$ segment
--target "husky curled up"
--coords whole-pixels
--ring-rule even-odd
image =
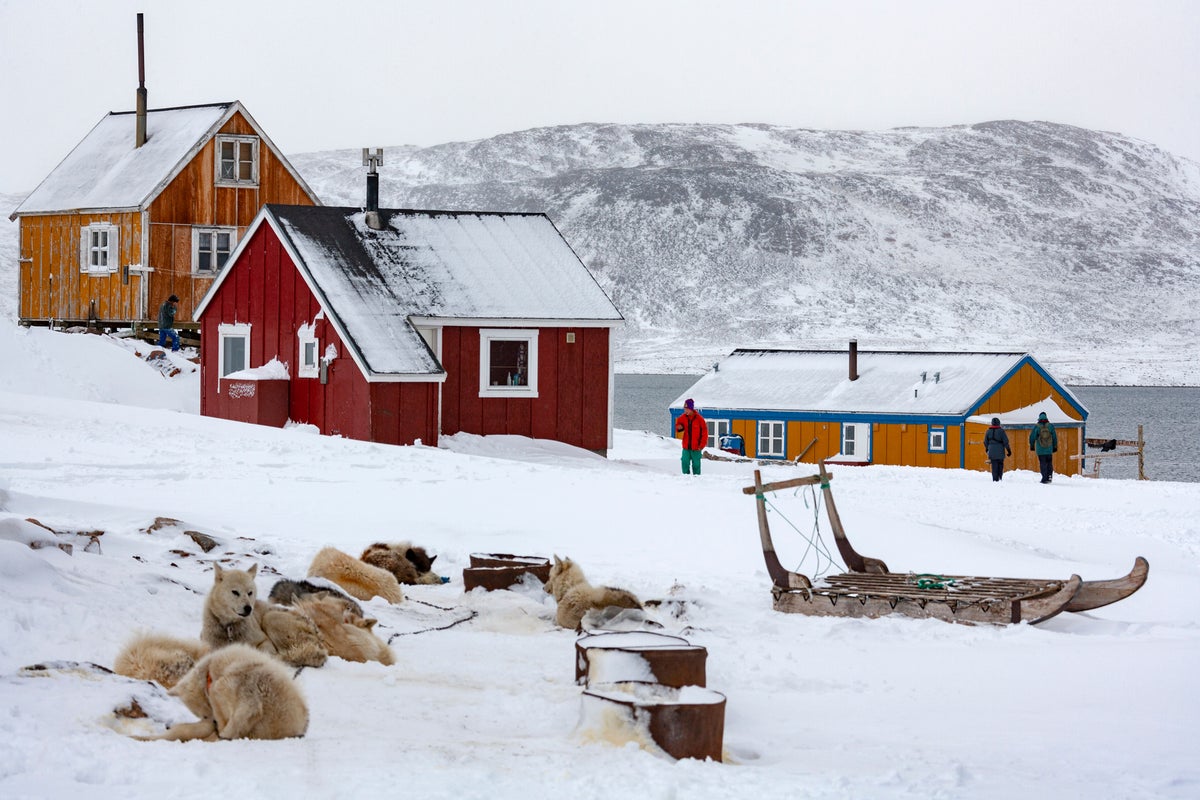
[[[308,577],[319,577],[331,581],[359,600],[368,601],[377,596],[383,597],[388,602],[394,604],[403,602],[404,597],[398,581],[391,572],[353,557],[332,547],[325,547],[319,551],[313,560],[308,571]]]
[[[210,648],[201,641],[184,639],[158,634],[148,633],[135,636],[125,645],[116,658],[113,669],[117,674],[137,679],[154,681],[166,688],[171,688],[202,658],[209,652]]]
[[[168,693],[181,699],[185,706],[201,719],[195,722],[179,723],[158,736],[134,737],[145,740],[172,740],[177,741],[231,739],[277,739],[303,736],[307,730],[308,712],[305,701],[286,668],[277,660],[244,644],[231,644],[204,656]]]
[[[560,559],[556,554],[549,578],[544,587],[546,592],[553,595],[557,603],[556,621],[559,626],[578,631],[583,617],[588,611],[613,607],[633,609],[643,609],[636,596],[627,590],[609,587],[595,587],[588,583],[581,568],[569,558]]]
[[[389,544],[385,543],[375,543],[366,548],[360,557],[361,561],[384,569],[393,574],[400,584],[414,585],[419,584],[441,584],[441,577],[432,572],[432,563],[438,556],[429,556],[425,548],[413,545],[407,542]]]
[[[214,650],[235,643],[242,643],[276,656],[291,665],[321,667],[328,656],[318,630],[311,620],[292,609],[256,600],[255,580],[257,564],[248,570],[224,569],[215,563],[214,584],[205,601],[201,634],[202,641]]]
[[[282,579],[271,588],[270,597],[272,601],[293,607],[312,621],[317,628],[324,646],[329,654],[351,661],[363,662],[373,660],[390,666],[394,661],[390,648],[372,630],[377,623],[377,619],[365,618],[360,605],[336,589],[303,580]]]

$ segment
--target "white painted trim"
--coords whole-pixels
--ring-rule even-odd
[[[215,237],[222,232],[230,235],[230,255],[226,262],[227,266],[238,243],[236,226],[197,225],[193,225],[191,231],[192,235],[191,250],[191,275],[202,277],[214,277],[222,271],[224,267],[216,264],[217,251],[215,245]],[[198,268],[199,254],[199,246],[200,236],[204,233],[211,233],[214,237],[214,247],[213,252],[214,264],[211,270],[203,271]]]
[[[479,383],[479,397],[484,398],[494,397],[517,398],[538,398],[538,341],[539,333],[538,329],[491,328],[480,330]],[[528,362],[526,366],[526,385],[492,385],[490,381],[490,346],[493,341],[523,341],[527,343]]]
[[[251,336],[251,323],[219,323],[218,328],[218,360],[216,365],[218,376],[218,394],[220,390],[219,380],[227,375],[240,370],[250,368]],[[232,370],[228,373],[222,372],[225,360],[225,342],[227,338],[244,338],[246,343],[244,363],[238,370]]]
[[[213,136],[214,144],[214,185],[218,187],[231,188],[243,188],[258,187],[260,182],[261,162],[261,140],[257,135],[218,133]],[[221,153],[221,144],[231,141],[235,146],[235,158],[234,163],[235,173],[240,162],[236,156],[240,144],[249,143],[253,145],[253,152],[251,160],[251,168],[252,176],[248,179],[241,179],[236,176],[231,178],[223,177],[221,173],[222,158]]]

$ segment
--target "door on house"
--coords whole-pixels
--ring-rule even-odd
[[[867,423],[842,423],[842,434],[841,455],[865,461],[870,457],[870,446],[871,426]]]

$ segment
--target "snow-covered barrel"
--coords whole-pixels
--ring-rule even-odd
[[[649,631],[628,631],[624,632],[603,632],[580,637],[576,642],[576,682],[580,684],[609,683],[621,681],[646,681],[672,687],[695,686],[704,687],[706,683],[706,664],[707,652],[704,647],[691,644],[681,637]]]
[[[627,681],[594,685],[583,691],[580,728],[581,735],[617,743],[635,741],[647,747],[654,746],[676,759],[688,758],[722,760],[724,720],[726,699],[723,694],[699,686],[670,687],[659,684]]]
[[[533,556],[523,556],[508,554],[491,554],[471,553],[470,558],[470,566],[463,570],[464,590],[469,591],[480,586],[488,591],[508,588],[522,581],[527,574],[531,574],[543,583],[549,579],[550,565],[548,558]]]

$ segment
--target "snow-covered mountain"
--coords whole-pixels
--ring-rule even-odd
[[[395,207],[546,211],[628,319],[617,352],[620,372],[702,371],[735,346],[841,347],[856,337],[861,348],[1029,350],[1069,383],[1200,384],[1200,313],[1200,165],[1125,136],[1042,122],[997,121],[967,126],[870,132],[822,131],[755,125],[578,125],[528,130],[486,139],[424,148],[387,147],[381,175],[381,204]],[[294,164],[327,203],[361,205],[366,188],[360,149],[291,155]]]
[[[1200,165],[1129,137],[1045,122],[998,121],[958,127],[867,132],[806,130],[759,125],[579,125],[544,128],[425,148],[387,147],[381,174],[381,203],[391,207],[546,211],[627,318],[615,351],[620,372],[701,372],[736,346],[839,347],[856,337],[861,349],[1028,350],[1069,384],[1200,384]],[[359,205],[366,194],[360,148],[289,156],[325,203]],[[16,315],[16,225],[0,221],[0,319]],[[0,195],[9,210],[22,196]]]

